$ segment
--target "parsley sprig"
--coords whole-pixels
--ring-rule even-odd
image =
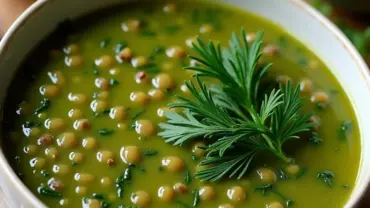
[[[289,140],[299,138],[298,133],[308,131],[312,124],[308,122],[310,115],[301,113],[302,100],[299,96],[299,86],[293,89],[290,83],[281,86],[260,97],[262,90],[259,84],[272,64],[261,66],[257,64],[262,54],[260,50],[262,43],[263,32],[258,32],[255,40],[249,45],[245,38],[240,39],[237,34],[233,33],[232,38],[229,42],[229,48],[222,50],[220,44],[215,44],[211,41],[207,44],[198,38],[198,45],[193,44],[193,49],[199,56],[189,56],[202,64],[198,66],[189,66],[184,69],[196,71],[196,83],[189,81],[186,84],[193,98],[177,96],[180,102],[170,104],[169,108],[184,108],[184,113],[166,112],[167,122],[159,125],[164,130],[158,134],[163,137],[165,141],[174,145],[181,145],[196,138],[204,138],[209,144],[206,149],[207,154],[205,158],[201,160],[200,165],[207,167],[196,173],[196,177],[204,181],[216,181],[224,177],[235,177],[239,179],[247,172],[252,161],[258,153],[269,152],[287,163],[293,162],[293,158],[287,157],[282,149],[283,144]],[[204,77],[212,78],[218,81],[216,85],[208,87],[202,79]],[[246,37],[245,29],[242,29],[241,36]]]

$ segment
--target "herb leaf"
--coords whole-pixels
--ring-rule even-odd
[[[148,150],[144,150],[144,155],[147,156],[153,156],[159,153],[157,152],[159,151],[152,149],[146,149]]]
[[[184,181],[186,185],[189,185],[192,181],[192,177],[189,171],[190,170],[186,170],[184,176]]]
[[[261,192],[261,193],[264,197],[266,194],[267,193],[272,190],[273,187],[272,184],[263,184],[265,185],[260,185],[256,187],[255,186],[255,191]]]
[[[108,38],[103,39],[100,43],[100,48],[106,48],[109,44],[111,42],[111,38],[108,37]]]
[[[49,172],[45,170],[41,170],[40,174],[44,177],[50,177],[50,173]]]
[[[37,114],[46,110],[50,107],[50,100],[46,98],[45,98],[39,103],[41,104],[40,107],[37,108],[34,113]]]
[[[200,199],[199,194],[199,190],[196,189],[192,191],[193,199],[193,207],[195,207],[199,205]]]
[[[262,196],[264,196],[268,193],[270,192],[278,196],[281,200],[285,202],[287,208],[293,205],[294,201],[290,199],[289,199],[279,192],[280,191],[275,190],[272,184],[262,184],[264,185],[260,185],[256,187],[255,186],[255,191],[261,192]]]
[[[353,123],[351,120],[347,120],[343,121],[338,131],[339,131],[339,139],[344,140],[348,139],[347,138],[348,132],[349,134],[352,129]]]
[[[155,74],[159,72],[159,70],[157,64],[153,63],[149,63],[149,64],[139,67],[140,70],[144,70],[146,72],[151,74]]]
[[[335,177],[335,175],[332,171],[326,170],[324,171],[322,171],[317,174],[316,178],[321,179],[330,187],[332,187],[332,179],[336,178]]]
[[[153,31],[147,30],[143,30],[145,31],[141,31],[140,34],[142,36],[148,37],[152,37],[156,36],[156,33]]]
[[[111,86],[113,87],[119,85],[120,82],[116,79],[113,79],[113,78],[109,80]]]
[[[114,130],[113,129],[101,128],[103,129],[99,129],[98,132],[99,134],[104,136],[113,134],[114,132]]]
[[[143,109],[141,110],[140,110],[136,112],[133,114],[131,119],[134,120],[138,119],[141,115],[145,113],[145,111],[147,110]]]
[[[314,144],[317,145],[321,144],[323,141],[324,140],[320,137],[319,136],[317,132],[312,132],[311,136],[309,137],[309,141]]]
[[[181,207],[186,208],[190,208],[193,207],[189,205],[184,203],[184,202],[177,200],[175,200],[174,203],[176,204],[176,208]]]
[[[121,52],[124,48],[128,46],[128,45],[127,41],[121,41],[115,45],[114,50],[116,53],[117,53]]]
[[[200,163],[201,166],[211,166],[196,173],[196,177],[204,181],[216,181],[224,177],[235,177],[239,179],[246,173],[252,160],[257,153],[264,152],[269,152],[288,164],[294,160],[286,156],[282,149],[284,143],[293,139],[299,139],[298,133],[308,131],[313,124],[308,121],[311,115],[301,113],[302,100],[299,96],[299,86],[293,89],[289,81],[285,86],[281,85],[278,89],[274,89],[269,93],[265,93],[261,98],[259,84],[269,68],[270,64],[257,68],[257,62],[262,55],[260,51],[263,33],[259,32],[252,43],[248,44],[245,38],[240,39],[234,32],[228,48],[221,51],[220,44],[215,45],[211,40],[208,45],[198,38],[198,44],[192,47],[199,56],[189,56],[203,65],[199,66],[189,66],[184,69],[196,71],[196,84],[190,81],[185,84],[194,98],[176,96],[182,102],[170,103],[169,108],[183,108],[185,113],[166,112],[167,122],[158,124],[164,130],[157,135],[164,137],[166,142],[175,145],[181,145],[196,138],[203,138],[210,142],[206,149],[207,155]],[[200,77],[206,77],[218,80],[220,84],[209,87],[202,81]],[[241,37],[246,37],[246,32],[242,28]]]
[[[31,121],[27,121],[23,124],[23,128],[31,128],[36,126],[40,126],[41,124],[42,123],[35,121],[33,121],[29,120]]]
[[[305,167],[301,169],[300,170],[296,175],[296,179],[298,179],[302,177],[307,173],[308,169],[309,168]]]
[[[287,174],[285,173],[283,169],[280,169],[279,172],[279,178],[283,180],[288,180],[289,178]]]
[[[62,197],[62,194],[59,192],[53,190],[47,187],[43,186],[44,187],[39,187],[38,190],[39,193],[44,196],[59,198]]]
[[[108,208],[113,204],[105,200],[106,196],[104,194],[94,193],[90,196],[87,196],[83,198],[85,204],[90,199],[95,199],[99,200],[102,208]]]
[[[125,185],[125,183],[130,182],[132,178],[131,168],[130,166],[125,169],[125,170],[121,175],[116,178],[116,183],[115,183],[117,190],[117,194],[119,198],[123,198],[124,189]]]

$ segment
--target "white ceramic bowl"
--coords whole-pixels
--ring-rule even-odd
[[[353,46],[348,40],[332,23],[301,0],[223,0],[223,1],[257,14],[266,18],[280,25],[317,54],[328,66],[348,94],[358,120],[361,137],[362,150],[360,168],[354,189],[345,207],[353,207],[359,202],[361,197],[365,192],[370,179],[370,128],[367,128],[370,124],[370,78],[367,66]],[[4,101],[6,90],[11,81],[12,77],[22,61],[30,50],[36,46],[38,42],[55,29],[58,23],[68,18],[75,18],[103,7],[126,1],[124,0],[39,0],[23,13],[12,26],[1,41],[0,46],[0,101]],[[0,148],[0,182],[11,207],[45,207],[42,202],[37,199],[17,177],[9,165]]]

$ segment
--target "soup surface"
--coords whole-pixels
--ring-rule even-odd
[[[360,158],[360,140],[355,115],[343,90],[325,65],[311,52],[279,27],[259,17],[226,5],[191,1],[174,1],[174,3],[151,3],[122,5],[73,22],[66,22],[47,40],[28,57],[9,89],[3,117],[5,130],[2,144],[16,172],[29,189],[47,205],[51,207],[208,207],[228,208],[233,207],[342,207],[347,200],[355,184]],[[238,32],[243,26],[247,32],[246,40],[251,43],[259,30],[264,30],[263,56],[260,62],[273,64],[268,73],[269,80],[283,84],[290,80],[294,86],[300,85],[301,95],[304,100],[304,113],[313,112],[312,121],[316,124],[313,135],[287,142],[284,146],[287,154],[295,159],[294,164],[286,164],[268,153],[256,155],[248,172],[239,180],[226,178],[215,182],[203,182],[194,176],[195,172],[204,167],[198,166],[208,140],[194,140],[181,146],[173,146],[157,135],[161,130],[159,123],[166,123],[164,112],[168,111],[167,104],[177,101],[175,95],[191,96],[183,81],[192,79],[193,72],[182,69],[186,66],[198,64],[186,55],[197,55],[192,48],[196,35],[205,41],[219,41],[223,47],[227,45],[233,31]]]

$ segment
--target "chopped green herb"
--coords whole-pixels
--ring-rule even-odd
[[[156,33],[152,31],[148,30],[143,30],[145,31],[141,31],[140,34],[141,36],[148,37],[152,37],[156,36]]]
[[[130,164],[129,167],[134,168],[136,168],[136,165],[134,164]]]
[[[286,207],[288,208],[294,205],[294,201],[290,199],[289,199],[285,201]]]
[[[50,175],[50,173],[49,172],[45,170],[41,170],[40,174],[44,177],[49,177]]]
[[[160,172],[164,171],[164,167],[163,166],[159,166],[158,169],[159,173]]]
[[[118,178],[116,181],[117,194],[119,198],[123,198],[124,188],[124,183],[122,182],[118,182],[119,180]]]
[[[260,185],[255,187],[255,191],[260,192],[261,192],[261,193],[264,197],[266,194],[267,193],[272,190],[273,187],[272,184],[262,184],[264,185]]]
[[[97,76],[101,73],[100,72],[96,65],[94,63],[92,67],[93,73],[96,77]]]
[[[91,196],[87,196],[83,198],[84,203],[87,203],[89,199],[96,199],[100,201],[101,205],[102,208],[109,208],[112,204],[112,203],[105,201],[105,197],[106,198],[104,194],[93,193]]]
[[[165,47],[163,46],[157,45],[159,46],[154,47],[152,53],[152,55],[160,54],[164,53],[165,49]]]
[[[350,120],[346,120],[344,121],[343,121],[339,129],[339,138],[342,140],[346,140],[348,135],[351,131],[352,130],[353,122]]]
[[[50,107],[50,100],[46,98],[45,98],[39,103],[41,104],[40,107],[37,108],[34,113],[37,114],[46,110]]]
[[[100,43],[100,48],[106,48],[109,44],[111,42],[111,38],[108,37],[108,38],[103,39]]]
[[[103,194],[93,193],[92,198],[101,200],[105,198],[105,195]]]
[[[47,187],[41,186],[43,187],[39,187],[38,189],[38,193],[44,196],[59,198],[63,197],[62,196],[62,193],[55,191]]]
[[[158,154],[158,151],[153,149],[146,149],[148,150],[144,150],[144,155],[147,156],[153,156]]]
[[[98,117],[105,114],[109,114],[110,113],[110,109],[106,109],[100,112],[94,112],[93,115],[94,118]]]
[[[186,170],[184,176],[184,181],[186,185],[189,185],[192,181],[192,177],[189,170]]]
[[[126,206],[122,205],[119,205],[118,208],[140,208],[138,206],[134,205],[130,205]]]
[[[30,128],[34,127],[41,126],[41,123],[40,122],[32,121],[26,121],[23,125],[24,128]]]
[[[104,200],[102,201],[101,202],[101,207],[104,208],[108,208],[113,204]]]
[[[120,41],[119,43],[115,45],[114,50],[116,54],[117,52],[117,54],[121,52],[124,48],[128,46],[128,45],[127,41]]]
[[[332,181],[335,177],[335,175],[332,171],[326,170],[324,171],[322,171],[317,174],[316,178],[321,179],[322,179],[324,183],[328,185],[330,187],[332,187]]]
[[[304,57],[303,57],[298,60],[298,64],[304,67],[307,66],[308,62],[306,58]]]
[[[131,168],[130,166],[126,168],[124,172],[123,179],[123,180],[127,182],[127,181],[131,181],[132,177],[132,173]]]
[[[98,132],[99,134],[104,136],[113,134],[114,132],[114,130],[112,129],[102,128],[104,129],[99,129]]]
[[[99,93],[95,92],[94,92],[92,96],[93,100],[94,99],[98,98]]]
[[[192,203],[193,207],[194,207],[198,206],[200,201],[199,192],[200,191],[196,189],[192,191],[193,199],[193,205]]]
[[[196,156],[194,155],[193,155],[191,157],[193,161],[196,161],[200,159]]]
[[[185,203],[178,200],[174,200],[174,202],[176,206],[176,208],[191,208],[192,206],[185,204]]]
[[[307,167],[303,167],[305,168],[301,168],[299,172],[297,173],[296,178],[297,179],[301,178],[302,177],[307,173],[308,169]]]
[[[175,25],[176,24],[172,25],[169,25],[164,28],[165,33],[169,35],[173,35],[180,30],[181,27],[179,25]]]
[[[117,190],[117,194],[119,198],[123,198],[124,188],[124,187],[126,183],[130,183],[131,179],[132,179],[131,166],[130,166],[125,169],[125,170],[121,175],[116,178],[116,185],[115,183]]]
[[[283,180],[288,180],[289,178],[287,174],[285,173],[283,169],[279,169],[279,178]]]
[[[74,161],[72,163],[72,167],[74,167],[78,165],[78,163]]]
[[[148,64],[144,66],[138,67],[139,70],[142,70],[150,74],[155,74],[160,72],[160,70],[158,68],[157,64],[153,63],[149,63],[151,64]]]
[[[119,85],[119,81],[113,78],[108,81],[110,81],[110,85],[113,87]]]
[[[279,196],[280,199],[285,202],[287,208],[293,205],[293,200],[289,199],[287,199],[284,195],[279,192],[275,190],[272,184],[262,184],[264,185],[260,185],[256,187],[255,186],[255,191],[260,192],[261,192],[262,196],[264,196],[268,193],[270,192],[278,196]]]
[[[317,145],[322,143],[323,141],[323,140],[320,136],[319,138],[318,132],[312,132],[311,136],[309,137],[309,141],[314,144]]]
[[[349,189],[349,185],[347,184],[342,185],[343,188]]]
[[[284,49],[288,47],[288,39],[284,36],[280,36],[278,39],[278,43],[281,49],[282,48]]]
[[[282,201],[284,201],[285,204],[287,208],[288,208],[294,204],[294,201],[285,197],[284,195],[279,192],[275,190],[272,190],[272,194],[273,193],[279,197]]]
[[[146,172],[146,169],[142,167],[141,167],[138,169],[142,172]]]
[[[144,112],[145,114],[145,109],[143,109],[139,111],[134,114],[133,115],[131,119],[131,120],[135,120],[139,118]]]
[[[325,109],[327,106],[327,104],[325,103],[316,103],[315,105],[316,109],[320,110],[320,111]]]

